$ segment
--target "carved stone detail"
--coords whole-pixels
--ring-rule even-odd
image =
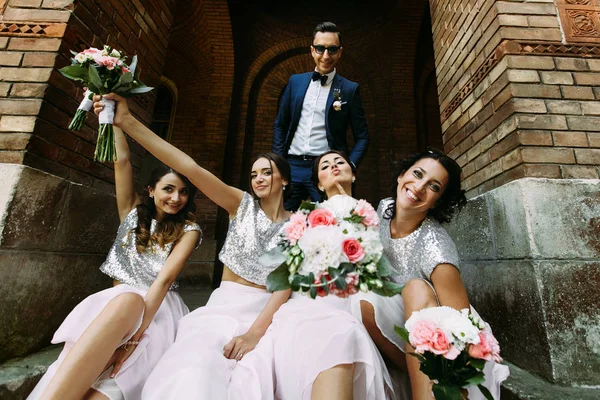
[[[37,23],[33,22],[27,23],[20,22],[0,21],[0,36],[14,36],[37,37],[62,37],[66,28],[66,24],[62,23]]]

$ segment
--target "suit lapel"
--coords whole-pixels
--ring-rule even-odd
[[[325,116],[326,130],[327,135],[330,135],[329,122],[329,113],[332,108],[332,105],[334,100],[334,96],[333,94],[335,90],[339,90],[341,94],[342,88],[342,80],[337,72],[334,76],[329,93],[326,104]]]
[[[306,93],[311,80],[312,73],[306,73],[300,80],[300,84],[298,92],[294,95],[294,108],[293,106],[294,114],[294,122],[297,127],[301,114],[301,112]]]

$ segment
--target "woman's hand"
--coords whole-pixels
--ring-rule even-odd
[[[346,191],[345,190],[342,185],[341,185],[336,177],[335,179],[334,177],[334,182],[338,190],[340,195],[347,195]]]
[[[112,93],[105,95],[102,96],[94,94],[93,99],[94,103],[93,105],[94,109],[94,113],[97,115],[103,110],[104,106],[101,101],[102,97],[103,98],[116,101],[116,106],[113,124],[116,126],[121,127],[121,124],[131,115],[127,104],[127,100],[119,95]]]
[[[113,366],[110,377],[113,379],[120,370],[125,362],[133,353],[137,346],[136,344],[129,344],[128,346],[124,345],[116,349],[111,358],[107,364],[105,370],[110,367]]]
[[[233,338],[228,344],[224,346],[224,356],[229,359],[234,359],[238,361],[246,354],[253,350],[256,346],[259,340],[260,340],[260,336],[252,333],[249,331],[242,335]]]

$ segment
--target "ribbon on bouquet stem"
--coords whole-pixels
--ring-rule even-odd
[[[86,112],[90,112],[91,111],[93,106],[93,102],[90,98],[93,93],[89,90],[89,89],[85,91],[84,97],[80,104],[78,108],[78,110],[82,110]]]
[[[100,102],[103,104],[104,108],[99,114],[99,124],[110,124],[112,125],[114,121],[114,117],[116,102],[113,100],[102,98]]]

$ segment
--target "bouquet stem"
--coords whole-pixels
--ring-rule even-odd
[[[93,104],[92,98],[93,94],[90,90],[86,90],[84,97],[77,110],[75,115],[68,128],[70,130],[75,131],[79,131],[86,119],[88,112],[92,110]]]
[[[70,124],[69,125],[68,129],[72,131],[79,131],[83,125],[87,117],[87,111],[80,109],[78,109],[75,114]]]
[[[98,138],[94,155],[94,160],[98,162],[113,162],[117,160],[116,155],[114,139],[114,129],[112,124],[100,124],[98,132]]]
[[[94,156],[94,160],[98,162],[113,162],[117,160],[117,157],[115,149],[114,134],[113,122],[114,118],[115,102],[113,100],[103,99],[100,101],[104,104],[104,108],[99,115],[99,123],[98,137]]]

